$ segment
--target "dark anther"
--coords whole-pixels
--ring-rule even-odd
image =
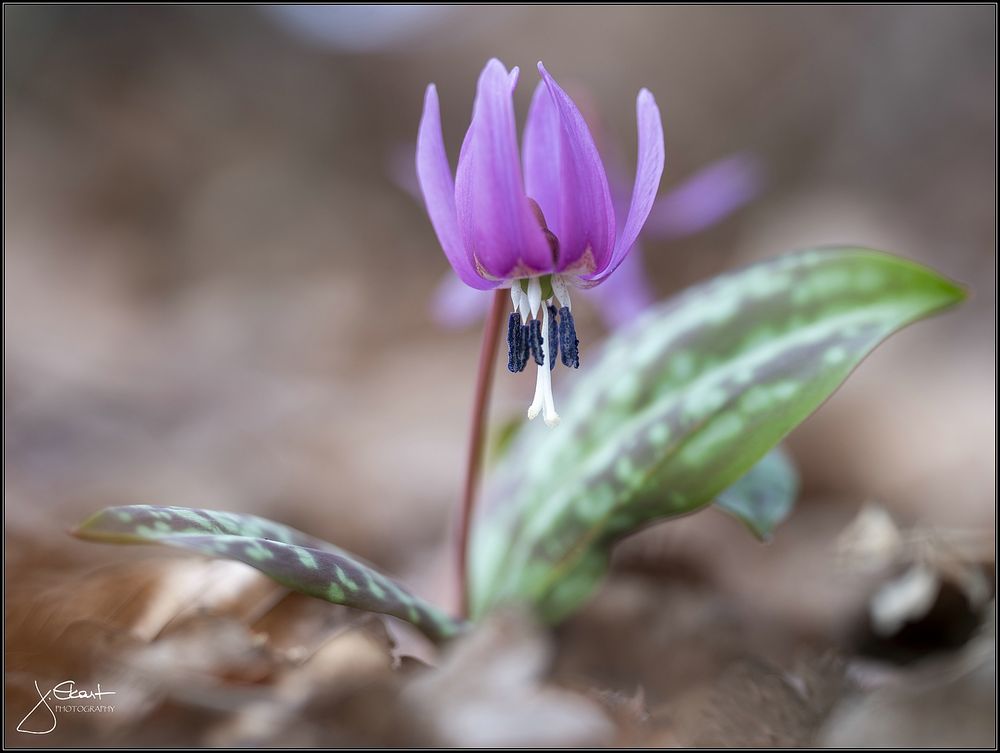
[[[508,371],[515,373],[521,371],[524,365],[520,361],[522,330],[521,318],[519,312],[514,312],[509,315],[507,336],[508,352]]]
[[[531,320],[528,324],[528,343],[531,354],[535,360],[536,364],[540,366],[544,364],[544,352],[543,350],[544,340],[541,329],[541,322],[538,318]]]
[[[549,304],[548,309],[549,318],[548,333],[548,357],[550,366],[550,370],[554,369],[559,348],[559,328],[557,318],[557,309]]]
[[[523,324],[521,328],[521,332],[518,343],[518,362],[519,366],[518,371],[523,371],[527,364],[529,357],[529,324]]]
[[[579,341],[576,335],[574,319],[570,310],[566,307],[562,307],[559,312],[559,337],[562,363],[568,367],[579,368]]]

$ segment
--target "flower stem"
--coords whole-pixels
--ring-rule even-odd
[[[471,420],[466,468],[461,505],[459,509],[456,562],[459,597],[459,614],[461,618],[469,618],[468,569],[468,551],[470,526],[481,469],[489,404],[502,323],[509,298],[506,289],[498,289],[495,293],[490,310],[486,318],[481,347]]]

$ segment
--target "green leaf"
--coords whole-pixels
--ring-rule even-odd
[[[498,462],[509,449],[513,441],[526,422],[523,412],[495,421],[490,433],[490,439],[487,445],[487,458],[489,466]]]
[[[470,555],[471,597],[474,617],[509,599],[533,604],[541,616],[555,622],[579,606],[603,576],[611,547],[617,540],[654,520],[686,514],[709,503],[744,474],[833,393],[870,350],[898,328],[963,300],[963,290],[925,267],[891,255],[862,248],[826,248],[798,252],[718,277],[652,309],[626,330],[612,336],[600,357],[585,357],[579,374],[563,374],[576,381],[571,393],[558,401],[563,422],[553,430],[534,424],[524,428],[497,467],[486,502],[477,516]]]
[[[435,642],[454,636],[462,626],[436,608],[410,593],[402,586],[344,550],[296,530],[256,516],[209,510],[141,505],[106,508],[90,517],[73,534],[82,539],[110,543],[157,543],[185,549],[209,556],[240,561],[259,570],[288,588],[338,604],[393,616],[411,623]]]
[[[774,449],[752,467],[750,471],[717,496],[715,504],[721,509],[743,522],[753,534],[762,540],[768,540],[774,528],[784,520],[792,510],[798,489],[798,476],[792,461],[780,446]]]

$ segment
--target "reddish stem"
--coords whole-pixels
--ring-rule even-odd
[[[507,290],[500,289],[495,292],[493,301],[485,323],[481,347],[469,438],[466,471],[458,522],[457,545],[457,566],[459,597],[459,614],[463,619],[469,617],[468,588],[468,550],[470,526],[481,469],[489,405],[501,328],[506,308]]]

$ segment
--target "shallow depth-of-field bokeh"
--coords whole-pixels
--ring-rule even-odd
[[[312,745],[555,744],[991,744],[995,679],[968,656],[992,648],[990,628],[953,640],[950,624],[902,647],[867,634],[864,611],[880,583],[841,555],[864,504],[887,510],[906,537],[943,550],[950,571],[993,573],[995,524],[996,100],[995,7],[594,7],[216,8],[7,6],[4,10],[4,284],[6,744]],[[801,247],[848,242],[879,248],[928,264],[971,290],[965,306],[893,336],[787,442],[803,478],[799,507],[766,547],[714,510],[650,528],[623,546],[610,579],[589,607],[551,635],[506,614],[433,674],[389,658],[381,630],[341,607],[289,598],[250,571],[151,548],[105,548],[68,538],[67,529],[108,504],[152,503],[253,512],[294,526],[361,554],[441,604],[452,605],[451,522],[462,476],[479,338],[477,326],[444,328],[432,316],[434,294],[448,267],[423,208],[406,190],[425,85],[437,83],[448,152],[457,156],[481,65],[493,55],[524,70],[516,101],[523,120],[540,58],[566,88],[585,91],[631,167],[635,158],[635,92],[647,86],[662,108],[667,149],[662,193],[726,154],[753,154],[766,177],[756,198],[721,222],[687,238],[643,243],[651,283],[660,299],[724,270]],[[38,698],[33,685],[71,677],[119,688],[114,714],[64,715],[52,736],[27,736],[14,729]],[[534,381],[498,371],[492,414],[497,425],[522,413]],[[604,330],[594,307],[577,306],[584,361]],[[395,652],[431,661],[428,647],[394,625]],[[476,693],[485,714],[471,731],[455,722]],[[881,693],[878,719],[850,705],[859,692]],[[527,663],[523,689],[504,686],[503,663]],[[901,683],[928,692],[901,698]]]

